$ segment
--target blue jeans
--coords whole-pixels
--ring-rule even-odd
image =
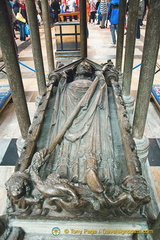
[[[19,21],[18,22],[20,29],[20,39],[21,41],[25,41],[26,40],[25,29],[25,23],[23,23]]]
[[[99,12],[98,17],[98,23],[96,24],[100,24],[100,21],[102,21],[102,16]]]
[[[140,39],[140,27],[142,23],[142,20],[140,19],[138,19],[137,27],[136,38],[139,39]]]
[[[110,27],[111,34],[113,43],[116,44],[116,36],[115,32],[119,31],[118,30],[118,24],[111,24]]]

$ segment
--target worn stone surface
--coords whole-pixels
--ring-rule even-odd
[[[93,220],[81,221],[52,221],[54,220],[49,221],[45,220],[40,221],[38,220],[36,221],[32,220],[28,221],[24,220],[14,220],[10,221],[10,225],[15,227],[20,225],[24,230],[26,234],[25,236],[25,240],[33,239],[40,240],[50,240],[54,238],[61,240],[62,239],[73,239],[71,240],[80,239],[97,239],[95,240],[107,239],[111,240],[116,239],[120,240],[121,239],[125,240],[134,239],[132,236],[139,232],[138,236],[143,235],[143,231],[148,229],[146,222],[141,219],[136,218],[136,223],[130,219],[127,221],[123,218],[121,218],[121,222],[118,221],[118,219],[113,221],[102,221],[98,222]],[[54,228],[58,229],[60,234],[55,236],[54,234]],[[136,238],[139,239],[148,240],[151,239],[146,236],[150,234],[148,234],[142,238]]]

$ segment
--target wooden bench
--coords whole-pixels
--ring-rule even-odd
[[[66,18],[70,16],[72,16],[72,19],[75,15],[76,16],[78,21],[80,13],[78,12],[71,12],[67,13],[62,13],[58,14],[58,20],[60,23],[61,17],[64,17],[65,15]]]
[[[71,21],[69,22],[61,22],[54,24],[55,28],[56,46],[56,57],[62,57],[72,56],[80,56],[80,22],[78,21]]]

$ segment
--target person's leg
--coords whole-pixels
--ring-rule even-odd
[[[22,38],[22,32],[21,27],[22,29],[21,24],[21,22],[19,20],[18,23],[20,31],[20,41]]]
[[[93,24],[95,21],[96,12],[93,12]]]
[[[88,25],[86,29],[86,35],[88,39],[89,35]]]
[[[100,22],[100,27],[102,23],[102,15],[100,15],[100,20],[99,18]]]
[[[115,29],[116,33],[115,38],[116,40],[116,36],[118,31],[118,24],[115,24]]]
[[[91,19],[91,24],[93,24],[94,13],[92,11],[90,15]]]
[[[137,29],[136,36],[137,39],[140,39],[140,31],[141,19],[138,19]]]
[[[25,27],[25,23],[22,23],[22,36],[24,37],[21,37],[25,40],[24,41],[26,40]],[[28,35],[27,34],[27,36],[28,36]]]
[[[110,27],[111,34],[112,38],[113,44],[116,44],[115,29],[115,28],[114,24],[111,24]]]
[[[101,24],[100,23],[100,14],[98,14],[98,20],[97,25]]]
[[[107,14],[102,14],[102,22],[101,27],[104,28],[105,28],[106,15]]]
[[[58,22],[58,13],[59,12],[55,11],[55,23]]]
[[[25,41],[25,24],[19,21],[20,31],[20,39],[21,41]]]

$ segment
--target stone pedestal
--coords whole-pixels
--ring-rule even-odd
[[[123,239],[128,240],[134,239],[141,240],[151,240],[149,233],[148,227],[146,221],[141,219],[128,219],[128,221],[123,219],[120,221],[115,220],[96,222],[98,221],[75,221],[71,220],[66,221],[40,220],[10,220],[10,226],[15,227],[19,226],[24,230],[26,234],[24,240],[51,240],[54,238],[61,240],[69,239],[73,240],[78,239],[85,239],[92,240],[90,239],[101,240],[105,239],[112,240],[119,240]],[[144,231],[147,232],[147,234],[144,234]]]
[[[149,149],[149,141],[147,137],[143,136],[143,138],[141,139],[134,138],[135,143],[137,148],[137,154],[141,163],[142,173],[143,176],[146,180],[149,187],[150,194],[151,198],[151,201],[144,207],[145,211],[145,214],[149,219],[156,220],[158,214],[160,210],[159,197],[158,199],[157,193],[154,182],[152,176],[149,163],[147,158]]]
[[[133,121],[133,117],[134,105],[134,100],[133,96],[129,96],[131,95],[127,96],[124,95],[122,96],[125,104],[126,109],[128,113],[130,123],[132,126]]]
[[[142,172],[143,177],[145,178],[149,187],[151,200],[144,208],[145,210],[145,214],[148,218],[149,219],[156,220],[159,212],[160,212],[160,204],[159,200],[153,179],[150,167],[150,166],[147,158],[145,161],[141,162]]]

